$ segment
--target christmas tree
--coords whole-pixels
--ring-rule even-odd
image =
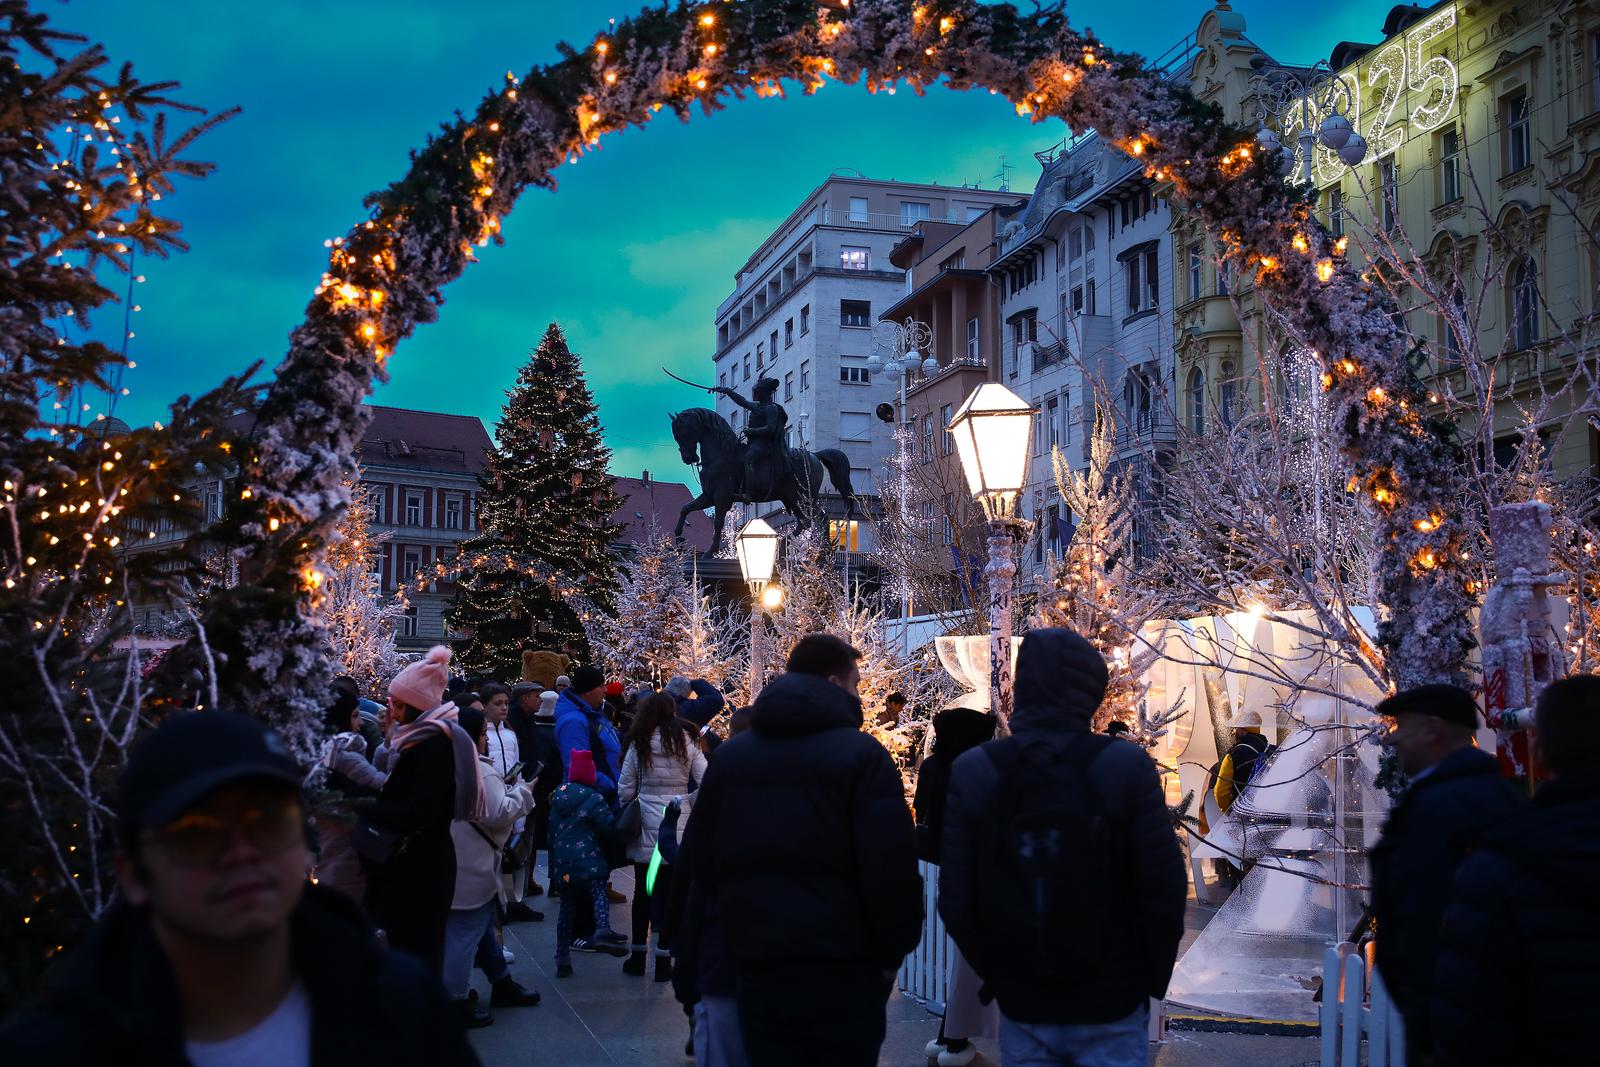
[[[612,519],[621,503],[607,469],[612,454],[603,442],[595,403],[585,382],[578,357],[570,351],[559,325],[552,322],[509,394],[496,428],[496,446],[480,478],[478,516],[481,533],[462,545],[452,572],[460,584],[448,619],[454,628],[472,633],[461,659],[463,667],[506,679],[520,675],[522,651],[532,648],[571,649],[583,660],[588,654],[584,625],[574,606],[579,595],[604,613],[614,610],[619,578],[610,550],[621,529]]]
[[[620,586],[611,611],[587,602],[580,605],[580,613],[594,658],[610,675],[629,680],[650,680],[659,683],[676,672],[684,654],[687,636],[685,613],[691,593],[683,572],[685,553],[660,531],[654,531],[623,565]]]
[[[158,213],[159,201],[175,193],[177,176],[204,177],[210,168],[186,157],[193,140],[225,115],[205,119],[187,130],[168,127],[175,114],[199,110],[171,99],[172,83],[144,83],[126,65],[111,66],[103,48],[55,30],[26,4],[0,3],[0,169],[0,320],[5,372],[0,381],[0,457],[5,537],[0,543],[0,679],[8,698],[0,720],[0,917],[0,1016],[16,1006],[51,959],[73,944],[115,898],[112,789],[143,726],[178,698],[150,690],[133,609],[169,602],[202,573],[202,554],[189,535],[201,525],[207,504],[196,484],[218,485],[234,462],[224,419],[250,403],[243,379],[234,377],[203,397],[178,399],[164,425],[130,428],[115,416],[129,359],[130,308],[114,307],[145,261],[185,249],[177,222]],[[215,673],[202,661],[193,677],[207,707],[215,705]]]
[[[1058,491],[1076,519],[1075,528],[1049,588],[1040,591],[1038,614],[1039,625],[1071,628],[1088,640],[1104,657],[1109,673],[1106,695],[1092,722],[1097,733],[1114,719],[1133,727],[1139,725],[1148,683],[1145,677],[1155,652],[1137,640],[1138,629],[1148,618],[1148,594],[1139,591],[1128,567],[1133,558],[1133,524],[1139,508],[1130,479],[1112,469],[1115,427],[1108,413],[1097,407],[1088,467],[1082,472],[1072,470],[1057,448],[1052,455]]]
[[[334,672],[354,678],[362,695],[374,698],[404,664],[395,646],[393,621],[402,605],[385,600],[372,554],[384,538],[373,536],[369,527],[374,515],[368,486],[347,482],[351,502],[337,529],[338,535],[326,552],[318,613],[326,633]]]

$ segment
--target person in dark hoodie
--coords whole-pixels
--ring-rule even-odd
[[[1402,691],[1380,702],[1375,711],[1396,723],[1387,738],[1411,783],[1390,812],[1380,840],[1370,853],[1372,888],[1371,909],[1375,924],[1375,964],[1406,1023],[1406,1042],[1412,1062],[1420,1062],[1431,1045],[1429,1016],[1440,929],[1446,898],[1459,865],[1491,827],[1526,806],[1527,800],[1501,775],[1496,757],[1475,747],[1474,736],[1478,721],[1476,700],[1465,690],[1449,684],[1433,684]]]
[[[815,633],[800,639],[789,656],[785,674],[765,686],[753,706],[750,730],[726,742],[710,761],[690,822],[693,890],[716,900],[725,948],[733,957],[739,1026],[750,1063],[762,1067],[787,1064],[875,1065],[886,1030],[886,1003],[897,967],[920,940],[921,917],[913,904],[922,890],[916,864],[914,829],[900,777],[888,752],[862,729],[857,650],[836,636]]]
[[[1000,1003],[1002,1059],[1009,1065],[1088,1063],[1143,1066],[1147,1061],[1148,999],[1164,996],[1181,940],[1187,887],[1183,860],[1156,768],[1143,748],[1092,732],[1091,721],[1104,696],[1108,674],[1103,658],[1083,637],[1066,628],[1029,631],[1018,653],[1010,737],[982,745],[957,758],[951,772],[942,840],[939,912],[951,937],[983,982],[983,999]]]
[[[1535,767],[1548,776],[1534,796],[1531,808],[1515,813],[1486,832],[1477,849],[1461,863],[1444,911],[1431,1005],[1434,1062],[1443,1065],[1582,1063],[1594,1055],[1590,1012],[1600,970],[1600,779],[1594,757],[1600,746],[1600,676],[1574,675],[1547,686],[1537,701],[1532,745]]]
[[[935,737],[932,752],[920,767],[913,801],[919,859],[936,866],[940,864],[945,810],[951,769],[958,756],[993,739],[996,723],[994,715],[967,708],[950,708],[939,712],[931,721]],[[980,1001],[980,982],[958,947],[951,956],[945,1009],[937,1036],[925,1048],[930,1060],[937,1060],[939,1067],[964,1067],[977,1057],[971,1038],[996,1036],[997,1021],[994,1010]]]
[[[80,948],[51,976],[37,1001],[0,1031],[0,1063],[169,1067],[216,1063],[327,1064],[381,1063],[388,1067],[447,1067],[477,1064],[437,977],[412,956],[383,950],[356,906],[339,893],[307,883],[308,851],[300,771],[282,739],[251,717],[227,711],[210,710],[174,716],[138,744],[123,776],[118,804],[118,899]]]
[[[663,690],[676,701],[678,717],[702,730],[723,711],[726,705],[725,695],[711,683],[703,679],[690,679],[686,676],[678,675],[668,680]]]

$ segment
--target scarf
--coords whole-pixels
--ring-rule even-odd
[[[488,811],[482,782],[479,755],[470,738],[457,724],[458,710],[453,702],[447,702],[425,713],[410,723],[399,723],[394,726],[389,741],[390,748],[402,754],[407,749],[440,733],[452,740],[456,793],[453,819],[472,821],[483,819]]]

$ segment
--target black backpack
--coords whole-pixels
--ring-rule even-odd
[[[1088,773],[1091,764],[1115,738],[1086,733],[1072,736],[1065,744],[1035,741],[1026,745],[1013,736],[983,745],[983,751],[1000,775],[992,812],[996,831],[978,867],[980,916],[988,970],[1044,984],[1076,985],[1109,957],[1120,958],[1124,949],[1113,918],[1127,905],[1129,889],[1122,829],[1110,822]]]

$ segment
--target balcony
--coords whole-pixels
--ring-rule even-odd
[[[939,222],[965,226],[968,221],[965,217],[958,217],[954,212],[947,212],[943,218],[931,214],[925,217],[908,219],[897,213],[834,211],[831,204],[823,203],[818,222],[822,225],[870,230],[909,231],[926,222]]]
[[[1110,347],[1113,342],[1113,323],[1110,316],[1074,314],[1066,313],[1038,325],[1038,340],[1032,344],[1030,373],[1036,375],[1056,365],[1068,362],[1082,366],[1086,364],[1087,358]]]

